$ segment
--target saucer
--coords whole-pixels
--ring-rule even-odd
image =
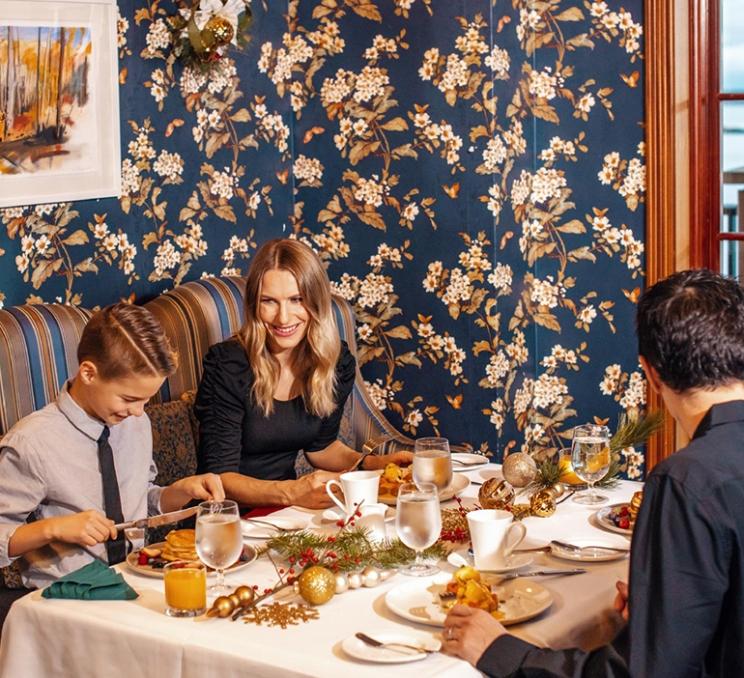
[[[337,507],[331,507],[323,511],[320,516],[322,522],[331,522],[335,523],[341,520],[347,520],[347,514]],[[395,507],[388,507],[384,517],[385,522],[386,522],[395,518],[396,512]]]
[[[382,647],[374,647],[367,644],[352,635],[346,638],[342,643],[341,648],[350,656],[363,661],[381,663],[402,663],[416,661],[424,659],[429,655],[423,651],[419,652],[402,648],[398,650]],[[385,643],[392,643],[399,642],[421,647],[436,652],[442,647],[440,641],[428,635],[412,632],[380,632],[370,633],[375,639]]]
[[[527,553],[512,553],[507,559],[507,564],[504,568],[480,570],[484,572],[495,573],[509,573],[524,567],[532,563],[533,559],[533,554]],[[466,550],[460,550],[449,554],[447,560],[450,565],[457,568],[461,566],[460,559],[464,559],[470,566],[475,567],[473,556]]]

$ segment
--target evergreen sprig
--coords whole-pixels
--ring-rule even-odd
[[[268,541],[261,552],[274,551],[283,559],[301,568],[310,565],[318,564],[338,572],[354,571],[369,566],[385,569],[390,569],[410,563],[415,559],[415,552],[397,539],[378,542],[370,540],[369,531],[364,528],[346,526],[333,536],[321,535],[308,531],[304,531],[282,534]],[[439,559],[446,557],[447,550],[438,542],[423,552],[424,558]]]

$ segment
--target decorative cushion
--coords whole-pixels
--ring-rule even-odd
[[[188,402],[178,400],[165,403],[147,405],[146,410],[151,422],[153,435],[153,457],[158,469],[158,474],[155,482],[159,485],[166,486],[181,478],[194,474],[196,470],[196,447],[192,423],[192,409]]]
[[[25,588],[22,582],[20,570],[17,561],[15,561],[8,566],[0,569],[2,573],[2,579],[6,588],[11,589],[23,589]]]

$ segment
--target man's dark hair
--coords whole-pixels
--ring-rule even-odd
[[[739,283],[708,270],[699,269],[678,272],[658,282],[646,290],[639,301],[637,313],[637,330],[640,354],[658,373],[662,381],[676,392],[697,388],[712,388],[737,380],[744,380],[744,290]]]

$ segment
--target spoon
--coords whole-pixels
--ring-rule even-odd
[[[404,648],[408,650],[412,650],[418,653],[432,653],[435,651],[421,646],[398,642],[383,642],[375,639],[361,632],[355,633],[355,637],[367,644],[373,647],[381,647],[386,648],[409,655],[411,653],[397,648]]]

